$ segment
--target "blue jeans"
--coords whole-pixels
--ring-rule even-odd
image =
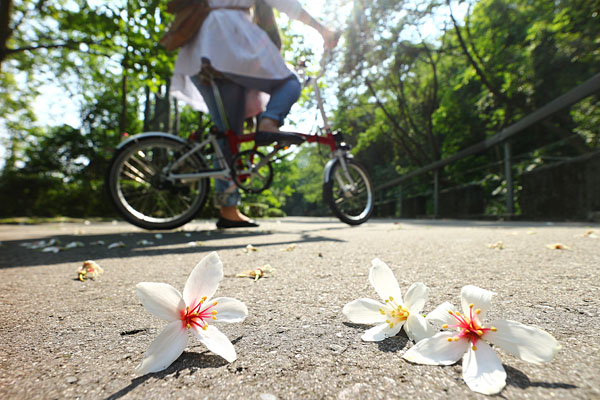
[[[265,111],[261,114],[259,118],[267,117],[276,120],[281,125],[293,105],[300,96],[301,85],[294,73],[285,79],[275,80],[248,77],[225,73],[226,79],[215,80],[221,96],[226,116],[221,116],[211,85],[206,85],[195,75],[192,80],[202,95],[208,107],[213,122],[220,131],[226,131],[226,125],[223,118],[227,118],[230,128],[240,136],[243,132],[246,93],[246,89],[256,89],[270,94],[270,99]],[[241,197],[238,189],[231,179],[215,179],[215,205],[218,207],[239,206]],[[219,143],[229,163],[231,160],[231,154],[227,140],[221,139]]]

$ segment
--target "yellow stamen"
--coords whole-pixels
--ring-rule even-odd
[[[473,344],[472,348],[475,352],[477,349],[478,348],[474,345]]]
[[[215,310],[213,310],[212,313],[212,315],[215,315],[219,313]]]
[[[453,338],[451,337],[447,339],[448,342],[452,342],[453,340]]]
[[[493,327],[491,327],[490,330],[494,332],[498,331],[497,330],[497,328]]]
[[[442,326],[443,329],[448,329],[448,324],[445,324],[443,325]]]
[[[472,302],[470,305],[469,303],[469,308],[473,308],[474,306],[474,305]]]
[[[453,311],[449,310],[448,312],[450,315],[454,315]]]
[[[392,323],[390,323],[389,326],[391,328],[393,328],[394,324]]]
[[[455,314],[460,317],[461,315],[461,313],[457,311],[456,310]]]
[[[219,303],[215,301],[213,304],[213,306],[215,306]]]
[[[191,326],[188,322],[187,327],[187,329],[191,329]]]
[[[483,335],[483,331],[481,330],[477,330],[476,332],[479,336]]]
[[[480,314],[481,313],[481,309],[476,309],[475,312],[476,314]]]
[[[393,297],[391,295],[389,298],[390,301],[394,301]]]
[[[208,325],[204,325],[202,328],[203,330],[207,330]]]
[[[213,320],[217,320],[217,317],[215,316],[212,317]]]

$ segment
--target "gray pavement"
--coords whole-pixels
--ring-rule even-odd
[[[563,346],[554,362],[535,366],[498,351],[508,375],[507,386],[500,396],[509,399],[587,399],[600,398],[600,275],[600,240],[590,233],[600,236],[600,225],[406,220],[373,220],[354,229],[333,219],[291,217],[263,222],[258,230],[217,231],[212,221],[196,221],[178,231],[162,232],[162,238],[124,223],[50,224],[32,226],[0,225],[0,399],[38,398],[129,399],[405,399],[485,398],[468,390],[461,377],[461,364],[448,367],[410,365],[400,357],[411,345],[404,333],[379,343],[366,343],[359,340],[366,327],[349,323],[340,312],[345,303],[360,297],[377,298],[367,279],[372,258],[379,257],[392,268],[404,293],[410,284],[420,280],[431,288],[425,313],[446,299],[458,306],[461,286],[472,284],[496,292],[489,318],[511,319],[538,326],[552,334]],[[135,295],[135,285],[141,281],[166,282],[181,290],[195,264],[210,251],[217,251],[223,261],[226,275],[216,295],[236,297],[248,305],[249,315],[244,323],[218,326],[234,343],[239,358],[230,365],[193,339],[181,357],[164,372],[137,377],[134,370],[149,345],[167,323],[146,312]],[[64,245],[77,240],[85,246],[56,253],[45,253],[20,246],[26,241],[56,238]],[[77,281],[77,268],[89,258],[105,268],[99,281]],[[234,277],[238,272],[270,264],[276,271],[260,281]],[[552,250],[546,246],[559,242],[569,250]],[[121,240],[127,247],[107,249],[108,245]],[[243,252],[248,243],[258,248],[256,252]],[[487,247],[502,241],[503,250]],[[153,241],[153,245],[137,244],[142,239]],[[106,244],[92,246],[99,239]]]

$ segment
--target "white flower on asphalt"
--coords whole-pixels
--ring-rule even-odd
[[[457,331],[442,331],[432,337],[419,342],[404,354],[403,358],[413,363],[432,365],[450,365],[456,363],[462,356],[463,379],[472,391],[486,394],[495,394],[500,392],[506,384],[506,374],[501,362],[493,351],[488,342],[525,361],[538,363],[551,361],[560,348],[558,342],[548,333],[540,329],[509,320],[496,320],[487,325],[482,323],[491,304],[491,298],[495,293],[473,286],[464,286],[461,292],[462,314],[447,303],[439,307],[430,314],[437,319],[445,322],[442,329],[455,328]]]
[[[391,269],[383,262],[377,258],[372,260],[372,266],[369,272],[369,280],[372,286],[384,302],[383,304],[375,300],[364,298],[357,299],[345,305],[342,312],[351,322],[361,324],[378,324],[367,331],[362,336],[363,341],[381,341],[398,333],[404,327],[405,332],[411,340],[417,341],[435,334],[435,329],[421,313],[429,294],[429,289],[422,283],[415,283],[410,286],[403,301],[398,283]]]
[[[179,291],[169,284],[144,282],[137,285],[137,294],[147,311],[169,323],[149,347],[136,371],[140,375],[156,372],[166,369],[170,365],[182,354],[187,345],[189,331],[195,336],[211,351],[221,356],[229,362],[233,362],[237,357],[234,347],[227,337],[214,326],[208,324],[215,321],[232,323],[244,321],[248,313],[246,306],[238,300],[226,297],[211,299],[223,277],[223,264],[215,251],[201,260],[191,273],[184,287],[183,296]]]

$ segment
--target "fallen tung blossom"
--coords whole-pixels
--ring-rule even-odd
[[[253,278],[255,282],[256,281],[265,276],[265,274],[269,274],[273,272],[274,272],[274,270],[271,266],[270,264],[263,265],[265,266],[255,268],[254,270],[247,270],[240,273],[236,274],[236,277]]]
[[[98,240],[98,241],[91,242],[90,245],[95,246],[99,245],[104,246],[105,244],[106,243],[102,240]]]
[[[71,242],[65,245],[64,248],[65,249],[69,249],[81,247],[84,247],[84,245],[82,242],[76,241],[75,242]]]
[[[415,283],[410,286],[404,298],[404,304],[398,283],[391,269],[382,261],[376,258],[372,260],[372,266],[369,272],[369,281],[385,304],[372,299],[362,298],[353,301],[345,305],[342,312],[351,322],[361,324],[379,324],[364,333],[361,339],[365,341],[381,341],[396,334],[403,328],[411,340],[418,341],[431,336],[436,333],[428,317],[423,317],[421,313],[429,294],[429,289],[422,283]]]
[[[187,245],[191,247],[195,247],[204,246],[203,242],[199,241],[191,241],[193,242],[188,242]]]
[[[504,249],[504,245],[503,241],[497,241],[499,242],[488,244],[485,246],[489,248],[501,250]]]
[[[57,239],[51,239],[47,241],[43,240],[42,240],[34,242],[30,242],[22,243],[21,246],[26,248],[33,249],[39,249],[48,247],[53,246],[59,243]]]
[[[594,230],[589,230],[581,236],[583,237],[587,237],[591,238],[596,239],[599,237],[596,235]]]
[[[555,250],[570,250],[570,248],[560,243],[553,243],[555,244],[550,244],[546,245],[547,248]]]
[[[126,247],[125,243],[121,242],[115,242],[108,245],[108,249],[110,249]]]
[[[154,243],[154,242],[147,240],[143,239],[145,240],[141,240],[137,242],[138,245],[145,246],[153,245]]]
[[[446,313],[439,313],[438,316],[446,321],[442,329],[455,328],[457,331],[443,331],[430,338],[420,341],[403,355],[404,359],[414,363],[432,365],[452,365],[462,357],[463,379],[472,391],[486,394],[497,394],[506,386],[506,373],[500,361],[490,346],[488,342],[525,361],[536,363],[551,361],[560,348],[558,342],[548,333],[538,328],[507,320],[496,320],[487,325],[482,323],[491,304],[491,298],[495,293],[473,286],[464,286],[461,291],[461,299],[463,314],[450,308]]]
[[[78,278],[81,282],[87,279],[97,280],[104,271],[97,263],[91,260],[89,260],[84,262],[82,266],[78,268]]]
[[[183,295],[170,284],[143,282],[136,286],[138,296],[147,311],[169,323],[149,347],[136,371],[140,375],[164,370],[182,354],[187,345],[189,331],[211,351],[232,362],[237,358],[234,346],[225,335],[208,322],[216,321],[231,323],[244,321],[248,313],[247,307],[241,301],[226,297],[211,299],[223,277],[223,265],[216,252],[212,252],[200,261],[190,274],[184,288]]]
[[[255,252],[259,249],[250,244],[249,243],[243,251],[245,253]]]
[[[55,254],[60,252],[61,250],[61,248],[56,246],[48,246],[50,247],[45,247],[40,251],[45,252],[50,252],[55,253]]]
[[[297,245],[295,244],[290,244],[287,248],[283,249],[281,249],[281,251],[285,251],[290,252],[296,249]]]

